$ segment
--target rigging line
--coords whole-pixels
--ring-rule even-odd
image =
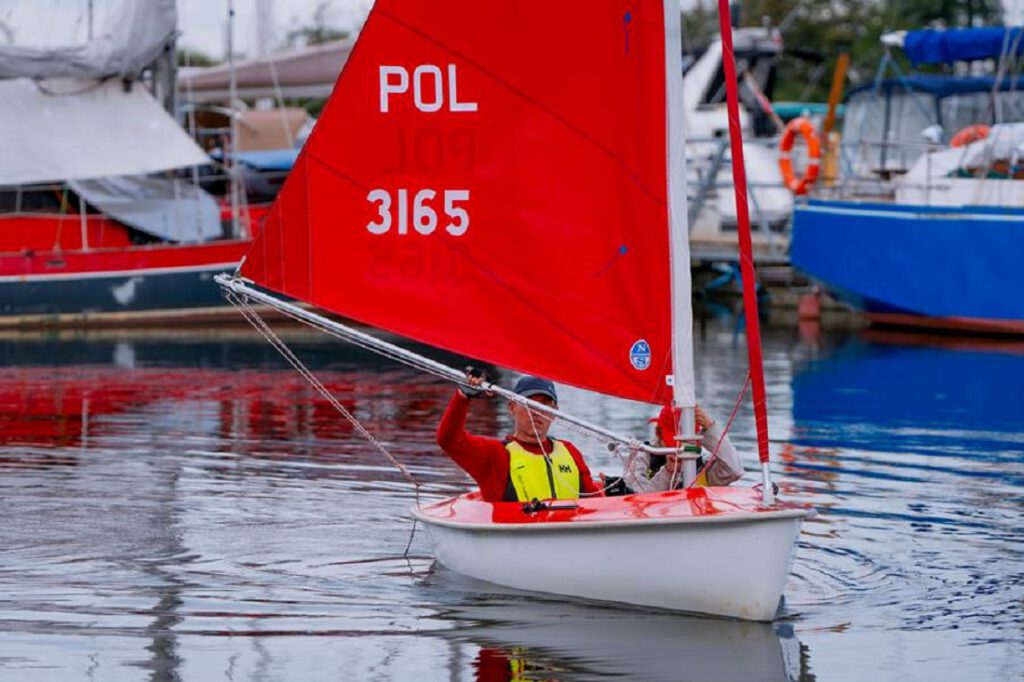
[[[534,418],[536,411],[528,405],[524,405],[529,414],[531,427],[538,445],[552,475],[552,479],[557,478],[564,486],[569,487],[561,471],[557,471],[549,455],[544,448],[543,442],[539,435]],[[598,491],[590,492],[579,491],[579,497],[597,497],[611,489],[615,484],[602,485]],[[630,456],[624,458],[619,451],[619,448],[615,447],[610,450],[624,461],[624,468],[638,453],[638,449],[630,447]],[[570,427],[575,427],[578,432],[586,432],[582,428],[575,425],[569,424]],[[552,490],[552,499],[557,499],[557,490]]]
[[[732,425],[744,397],[750,385],[752,377],[750,372],[748,371],[746,380],[739,394],[736,402],[728,420],[723,428],[721,436],[716,444],[711,456],[705,464],[702,470],[706,472],[710,470],[710,466],[718,459],[720,449]],[[691,489],[695,484],[696,480],[686,487]]]
[[[529,414],[530,424],[542,456],[547,464],[548,470],[551,474],[552,488],[551,492],[552,500],[558,499],[557,487],[554,483],[555,479],[564,486],[568,487],[566,480],[561,471],[557,470],[549,454],[545,449],[543,440],[540,438],[534,417],[534,410],[526,406]],[[579,490],[578,493],[579,497],[598,496],[608,488],[606,487],[598,491],[592,493]]]
[[[385,346],[378,346],[363,340],[356,336],[345,334],[331,327],[306,319],[283,309],[281,312],[292,319],[363,349],[376,353],[386,358],[422,371],[426,373],[447,380],[453,380],[448,373],[441,372],[431,365],[418,359],[415,355],[409,357],[392,351]],[[456,383],[464,383],[457,380]]]
[[[231,292],[226,297],[236,307],[246,320],[250,322],[285,359],[297,371],[340,413],[348,420],[360,435],[393,464],[414,487],[416,506],[420,508],[420,485],[404,465],[395,458],[380,441],[375,438],[350,411],[346,409],[290,349],[252,307],[247,300]]]
[[[228,299],[240,312],[285,358],[303,377],[329,400],[334,407],[346,417],[360,433],[367,440],[383,454],[411,481],[415,488],[417,507],[421,506],[419,497],[420,485],[406,468],[395,459],[380,442],[365,430],[355,417],[336,401],[316,378],[294,355],[286,345],[248,303],[248,297],[227,291]],[[529,413],[533,430],[542,454],[553,472],[564,484],[565,480],[560,471],[555,474],[553,464],[541,441],[534,420],[534,415],[540,412],[528,404],[522,403]],[[615,446],[609,448],[615,455],[626,462],[637,456],[642,444],[635,439],[629,443],[629,456],[623,456],[620,444],[610,443]],[[293,319],[313,328],[322,330],[335,337],[347,340],[345,336],[300,317],[291,314],[287,311],[282,311]],[[581,497],[597,496],[611,488],[615,484],[607,484],[595,492],[580,492]],[[579,433],[590,433],[585,427],[566,421],[562,425]],[[450,377],[434,370],[428,365],[419,363],[424,371],[444,379],[450,379]],[[402,362],[404,358],[396,355],[381,353],[386,357]],[[357,345],[371,351],[375,349],[367,345],[352,341]],[[413,537],[411,533],[407,550],[411,545]]]
[[[408,560],[409,552],[411,548],[412,543],[414,539],[417,527],[418,521],[417,517],[413,516],[413,523],[410,532],[409,538],[405,549],[402,556]]]
[[[461,386],[468,385],[463,373],[448,366],[378,338],[294,305],[249,287],[244,280],[219,274],[214,279],[227,291],[243,295],[249,300],[255,300],[294,318],[315,322],[315,326],[330,330],[340,337],[358,345],[357,340],[369,345],[363,347],[376,353],[414,367],[421,366],[412,364],[412,359],[423,364],[422,369]],[[652,454],[675,452],[675,448],[655,448],[614,432],[602,426],[518,395],[512,391],[495,384],[488,383],[482,386],[483,390],[492,392],[507,399],[571,423],[616,442],[632,447],[637,447]],[[700,439],[698,434],[682,434],[681,438],[691,440]]]
[[[310,383],[330,401],[334,407],[346,417],[360,433],[367,440],[383,454],[411,481],[415,488],[417,507],[421,506],[419,498],[420,485],[406,468],[391,455],[382,444],[366,431],[354,416],[334,400],[327,390],[290,350],[262,318],[247,304],[238,305],[232,300],[232,304],[239,308],[241,313],[289,362]],[[524,404],[528,412],[533,430],[542,454],[554,475],[564,484],[565,480],[560,471],[556,473],[549,455],[545,450],[533,416],[539,412]],[[414,522],[404,555],[408,554],[415,534],[416,526]],[[580,497],[597,496],[598,492],[581,492]],[[600,492],[605,492],[612,485],[602,486]],[[435,371],[430,373],[444,377]],[[613,452],[620,456],[617,448]],[[581,427],[567,423],[581,430]],[[428,373],[430,368],[423,366]],[[304,322],[301,318],[292,318]],[[229,294],[230,301],[234,294]],[[553,490],[552,495],[558,494]],[[637,452],[633,448],[632,453]]]
[[[254,319],[250,319],[245,312],[241,312],[250,321],[302,376],[336,408],[353,426],[363,437],[392,463],[410,482],[414,487],[416,506],[420,508],[420,484],[402,464],[375,438],[362,425],[323,385],[315,376],[290,350],[286,345],[255,312],[251,313]]]
[[[629,456],[623,455],[621,446],[609,448],[621,461],[626,462],[631,458],[637,456],[639,449],[637,444],[631,443],[629,447]],[[321,327],[299,317],[291,316],[292,318],[313,328],[318,329],[338,338],[346,340],[343,335],[335,333],[330,329]],[[540,412],[524,404],[529,413],[534,434],[540,444],[541,442],[534,421],[534,415]],[[562,426],[577,433],[590,433],[588,430],[571,422],[563,422]],[[434,370],[428,366],[420,364],[422,370],[435,376],[445,379],[449,377]],[[394,355],[381,353],[386,357],[401,362],[404,358]],[[550,465],[551,460],[541,443],[541,452]],[[355,345],[371,350],[375,350],[365,344],[354,341]],[[605,492],[615,484],[609,484],[602,487],[600,491]],[[584,493],[580,496],[592,496],[598,493]],[[560,472],[556,475],[564,482]],[[610,444],[605,442],[606,447]]]

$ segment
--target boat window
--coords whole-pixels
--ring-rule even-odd
[[[993,100],[989,92],[981,92],[947,96],[940,101],[940,108],[942,120],[947,137],[968,126],[976,124],[991,124],[993,120]]]
[[[943,98],[940,105],[943,125],[948,137],[964,128],[976,124],[992,124],[998,122],[1015,122],[1024,120],[1024,93],[1017,91],[998,93],[995,99],[989,92],[968,93],[953,95]]]
[[[902,172],[908,169],[925,149],[922,133],[928,127],[938,123],[938,116],[933,97],[925,93],[904,91],[890,93],[888,99],[890,110],[887,118],[886,111],[886,96],[865,91],[850,97],[845,114],[843,149],[844,157],[858,176],[876,176],[880,174]]]

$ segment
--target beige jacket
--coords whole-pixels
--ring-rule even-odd
[[[705,460],[710,459],[717,446],[717,458],[707,467],[707,479],[710,486],[726,486],[742,477],[744,470],[738,453],[728,437],[723,435],[717,421],[705,432],[703,443]],[[650,456],[644,452],[637,452],[627,462],[624,468],[623,477],[625,484],[636,493],[656,492],[670,490],[672,482],[667,467],[663,467],[653,477],[647,478],[650,465]],[[678,474],[675,483],[679,482]]]

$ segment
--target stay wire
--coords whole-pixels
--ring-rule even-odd
[[[738,396],[729,418],[723,428],[722,433],[716,444],[711,456],[703,467],[703,471],[709,471],[712,464],[718,459],[720,449],[729,432],[740,407],[752,380],[752,375],[748,370],[746,380]],[[696,479],[687,486],[687,489],[695,487]]]

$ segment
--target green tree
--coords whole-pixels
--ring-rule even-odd
[[[178,47],[176,51],[176,62],[179,67],[190,66],[205,67],[218,65],[219,62],[204,52],[194,49],[182,47]]]
[[[765,23],[782,28],[784,45],[820,52],[826,60],[822,68],[785,56],[780,64],[779,77],[774,95],[776,99],[801,99],[824,100],[827,95],[835,59],[842,50],[851,54],[850,83],[866,82],[873,77],[883,53],[880,38],[885,32],[928,27],[963,27],[1000,25],[1002,18],[1002,9],[999,0],[746,0],[743,11],[743,25],[754,26]]]
[[[313,14],[312,23],[292,29],[286,34],[285,45],[290,48],[320,44],[345,38],[350,35],[348,31],[338,29],[329,25],[328,16],[332,8],[331,0],[320,0]]]

